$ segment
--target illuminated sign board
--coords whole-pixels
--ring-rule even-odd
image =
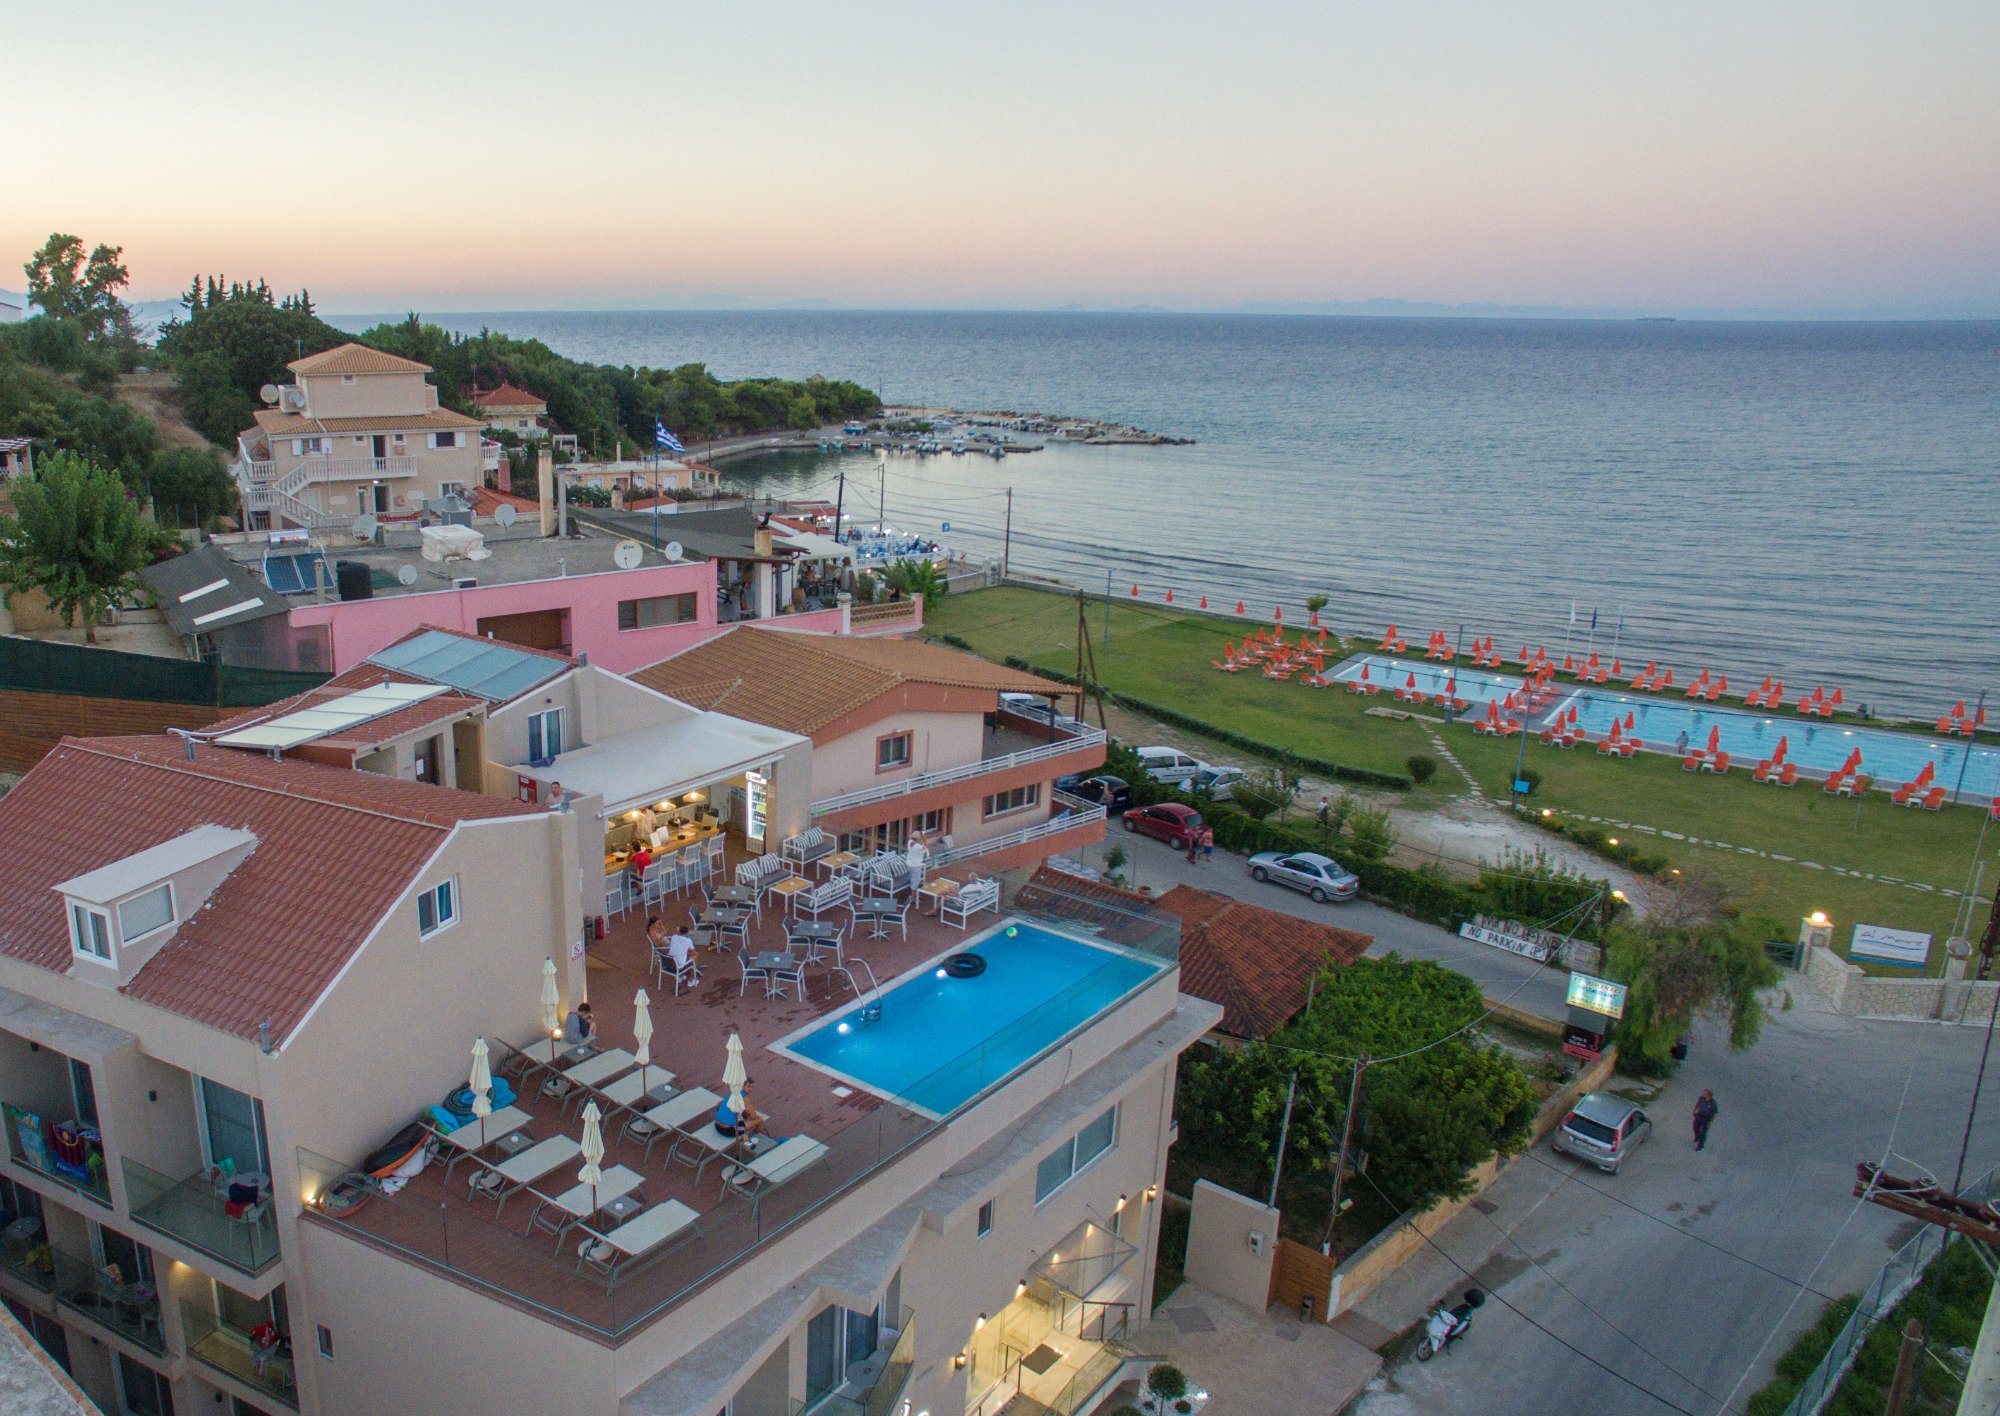
[[[1624,985],[1579,972],[1571,972],[1567,994],[1567,1003],[1571,1006],[1612,1018],[1622,1017],[1627,990]]]

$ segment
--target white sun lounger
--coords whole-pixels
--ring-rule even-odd
[[[828,1153],[828,1145],[808,1136],[795,1134],[749,1161],[737,1163],[725,1168],[723,1176],[726,1187],[751,1199],[754,1210],[766,1192],[776,1188],[819,1161]]]
[[[630,1139],[643,1140],[648,1161],[652,1144],[669,1135],[674,1136],[676,1149],[683,1128],[705,1113],[712,1113],[724,1098],[704,1088],[696,1087],[683,1092],[627,1122],[623,1134]]]
[[[606,1109],[635,1111],[645,1109],[647,1093],[671,1087],[676,1075],[670,1070],[649,1064],[643,1068],[636,1069],[606,1084],[589,1088],[595,1097]]]
[[[614,1200],[632,1193],[642,1185],[643,1177],[625,1165],[615,1165],[602,1171],[601,1179],[595,1186],[579,1182],[558,1196],[550,1196],[539,1190],[530,1190],[539,1202],[530,1219],[530,1232],[537,1228],[554,1232],[559,1246],[563,1235],[574,1226],[588,1221]],[[563,1217],[545,1216],[548,1210],[557,1211]]]
[[[685,1122],[679,1129],[680,1137],[669,1157],[696,1166],[698,1179],[708,1164],[719,1156],[730,1153],[742,1139],[742,1135],[728,1136],[721,1133],[712,1118],[707,1124],[696,1130],[688,1130]]]
[[[692,1226],[700,1217],[699,1212],[677,1200],[667,1200],[650,1208],[616,1228],[602,1232],[580,1225],[584,1237],[578,1245],[579,1271],[586,1265],[605,1273],[614,1285],[619,1271],[657,1249]]]
[[[574,1138],[564,1135],[546,1139],[500,1164],[476,1171],[468,1184],[472,1196],[489,1196],[497,1199],[496,1218],[503,1209],[507,1198],[578,1156],[581,1148]]]

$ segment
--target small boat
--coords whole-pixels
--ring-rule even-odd
[[[994,443],[988,450],[991,457],[995,459],[1005,458],[1007,451],[1005,446],[999,443]]]
[[[962,438],[953,442],[951,450],[953,456],[961,456],[965,454],[967,450],[966,443]]]

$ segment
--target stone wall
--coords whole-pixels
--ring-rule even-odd
[[[1827,949],[1809,948],[1802,962],[1801,974],[1807,989],[1830,1011],[1850,1016],[1937,1020],[1983,1024],[1989,1021],[2000,993],[2000,982],[1970,982],[1955,978],[1942,979],[1875,977]]]

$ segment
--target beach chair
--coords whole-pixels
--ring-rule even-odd
[[[1850,784],[1851,790],[1850,794],[1856,797],[1865,796],[1872,786],[1872,776],[1865,774],[1859,774],[1852,779]]]
[[[1726,751],[1718,751],[1707,765],[1707,769],[1717,775],[1726,775],[1730,769],[1731,759],[1730,754]]]
[[[566,1135],[559,1135],[539,1142],[502,1163],[477,1170],[469,1179],[470,1196],[497,1199],[496,1220],[511,1195],[530,1186],[577,1157],[582,1149],[578,1141]]]
[[[1846,774],[1837,772],[1827,776],[1823,785],[1823,791],[1828,794],[1839,794],[1846,779]]]
[[[1778,774],[1773,780],[1782,787],[1794,787],[1799,779],[1799,770],[1796,764],[1787,761],[1782,766]]]
[[[725,1188],[749,1199],[755,1212],[765,1194],[787,1182],[823,1158],[828,1152],[827,1145],[808,1136],[796,1135],[778,1143],[749,1161],[731,1165],[722,1172]]]
[[[1701,769],[1704,759],[1704,754],[1694,753],[1684,757],[1682,763],[1682,771],[1695,772]]]
[[[1917,798],[1922,790],[1915,781],[1905,782],[1891,793],[1891,798],[1894,804],[1901,805],[1911,804],[1914,798]]]
[[[664,1137],[673,1136],[677,1145],[684,1129],[705,1114],[712,1115],[724,1098],[705,1088],[697,1087],[686,1090],[638,1115],[633,1116],[624,1123],[620,1134],[626,1139],[643,1145],[648,1162],[652,1145]]]
[[[1774,762],[1770,759],[1764,759],[1758,763],[1752,772],[1752,780],[1759,783],[1767,782],[1774,770]]]
[[[647,1099],[651,1093],[662,1088],[671,1088],[676,1075],[672,1071],[649,1063],[645,1068],[636,1069],[604,1085],[590,1089],[593,1096],[600,1104],[607,1119],[614,1111],[640,1115],[654,1104]]]
[[[1635,756],[1640,747],[1637,740],[1629,737],[1621,740],[1618,746],[1618,755],[1623,758],[1629,759]]]
[[[693,1226],[700,1217],[699,1213],[678,1200],[669,1199],[648,1209],[616,1228],[601,1232],[584,1225],[579,1227],[583,1237],[578,1245],[579,1273],[586,1265],[608,1276],[608,1288],[614,1288],[620,1271],[657,1250]]]

